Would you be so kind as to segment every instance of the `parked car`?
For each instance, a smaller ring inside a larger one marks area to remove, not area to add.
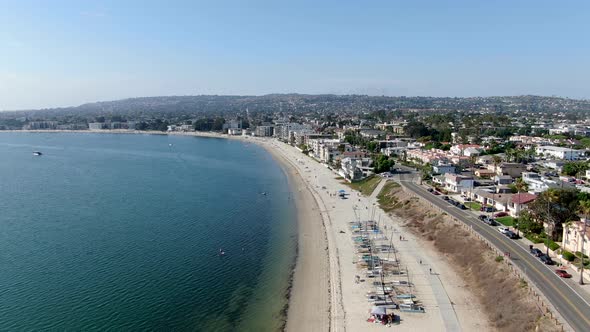
[[[480,211],[485,212],[494,212],[497,210],[493,207],[482,207],[481,206]]]
[[[543,253],[540,249],[536,248],[534,248],[530,250],[530,253],[536,257],[539,257],[544,254]]]
[[[488,220],[488,216],[483,214],[482,214],[478,216],[478,219],[482,221],[486,220],[487,218]]]
[[[518,235],[515,233],[509,230],[508,232],[504,233],[505,235],[511,239],[518,239]]]
[[[566,271],[561,269],[557,269],[556,271],[555,269],[555,273],[559,276],[563,278],[570,278],[573,276]]]
[[[548,255],[544,254],[540,256],[539,257],[540,261],[547,265],[552,265],[554,263],[553,261]]]
[[[500,233],[505,234],[510,231],[507,227],[499,227],[498,230]]]
[[[437,191],[434,191],[433,194],[435,195],[439,195],[441,194]]]
[[[506,212],[499,212],[495,214],[496,219],[497,218],[500,217],[504,217],[510,215]]]
[[[463,210],[466,210],[468,208],[463,204],[461,204],[457,206],[459,207],[459,208]]]
[[[448,201],[449,199],[449,197],[447,196],[442,196],[442,199]]]
[[[432,193],[434,190],[432,188],[428,188],[427,190]]]

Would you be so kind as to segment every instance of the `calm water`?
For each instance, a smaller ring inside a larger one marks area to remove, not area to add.
[[[288,280],[296,249],[295,213],[285,175],[267,152],[258,146],[230,140],[171,136],[128,135],[0,133],[0,330],[123,330],[173,330],[210,331],[244,330],[261,331],[280,328]],[[43,151],[43,157],[33,157],[33,150]],[[227,253],[222,257],[218,254],[220,247]]]

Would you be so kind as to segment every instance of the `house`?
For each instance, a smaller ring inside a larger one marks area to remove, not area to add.
[[[497,175],[493,177],[494,184],[499,185],[507,185],[512,183],[513,181],[511,176],[507,175]]]
[[[480,203],[484,206],[493,206],[497,211],[504,212],[508,211],[508,207],[511,201],[514,194],[508,193],[497,193],[496,186],[491,188],[487,188],[477,189],[472,193],[472,199],[475,201]]]
[[[558,188],[563,186],[563,183],[558,183],[557,181],[548,179],[541,176],[537,173],[531,172],[523,172],[522,177],[523,181],[528,185],[528,192],[534,194],[538,194],[545,191],[550,188]]]
[[[437,164],[432,166],[434,175],[435,174],[445,174],[449,173],[453,174],[456,173],[456,168],[454,165],[443,163],[439,163]]]
[[[525,209],[529,203],[533,202],[537,197],[536,195],[528,193],[520,193],[516,194],[513,194],[512,198],[508,206],[508,210],[511,216],[518,217],[521,211]]]
[[[444,174],[444,188],[449,191],[459,193],[473,188],[474,184],[474,179],[471,177],[459,175],[448,173]]]
[[[537,155],[542,156],[565,160],[579,160],[583,158],[585,154],[585,150],[577,150],[569,148],[554,146],[538,146],[535,150]]]
[[[574,221],[563,225],[563,238],[562,247],[567,250],[573,253],[578,252],[582,252],[582,240],[584,244],[583,254],[590,256],[590,219],[585,226],[583,217],[582,221]]]
[[[450,150],[451,153],[455,155],[462,156],[467,156],[467,157],[479,155],[481,153],[482,149],[483,148],[479,145],[475,144],[456,144],[458,145],[453,145]]]
[[[376,139],[385,135],[385,132],[381,131],[382,130],[370,129],[360,129],[359,132],[360,135],[365,138],[369,138]]]
[[[494,163],[493,160],[494,159],[492,155],[485,155],[477,157],[476,162],[478,164],[486,166],[486,165],[490,165]]]
[[[543,163],[543,166],[557,171],[557,172],[561,173],[565,164],[565,161],[561,160],[548,160]]]
[[[503,162],[498,165],[495,170],[497,175],[508,175],[514,178],[520,177],[522,173],[526,171],[526,165],[519,163],[509,163]],[[493,165],[490,167],[493,169]],[[490,168],[488,165],[488,169]]]
[[[474,173],[477,177],[484,178],[491,178],[497,174],[492,170],[486,169],[476,169]]]

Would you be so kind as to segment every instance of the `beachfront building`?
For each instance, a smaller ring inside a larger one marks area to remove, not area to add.
[[[585,150],[577,150],[569,148],[554,146],[538,146],[535,151],[537,155],[547,157],[558,159],[567,160],[579,160],[583,158],[585,154]]]
[[[364,178],[373,174],[372,159],[368,158],[356,158],[346,157],[341,160],[341,167],[338,172],[346,181],[352,182],[360,180]]]
[[[101,130],[103,129],[105,124],[103,123],[96,122],[92,123],[89,123],[88,125],[90,130]]]
[[[255,134],[256,136],[265,137],[269,137],[273,136],[274,132],[274,126],[270,125],[260,125],[255,128]]]
[[[228,131],[228,135],[236,136],[238,135],[242,135],[242,129],[240,128],[229,128]]]

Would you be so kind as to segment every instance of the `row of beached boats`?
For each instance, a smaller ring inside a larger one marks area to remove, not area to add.
[[[350,222],[350,229],[357,256],[354,262],[361,273],[356,276],[357,283],[364,281],[372,289],[366,292],[367,303],[371,306],[370,317],[367,321],[385,324],[399,323],[399,318],[392,310],[409,313],[424,313],[425,309],[413,293],[413,288],[408,271],[401,266],[395,247],[392,240],[393,232],[389,238],[380,228],[378,222],[371,220]]]

